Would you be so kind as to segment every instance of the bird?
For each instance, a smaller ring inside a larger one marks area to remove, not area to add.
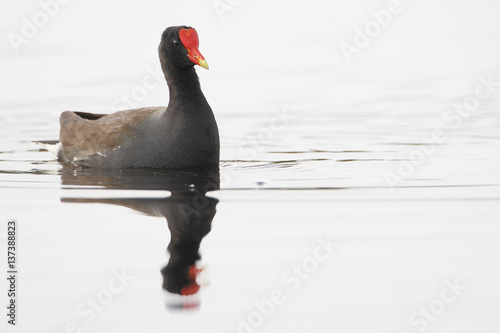
[[[117,112],[110,114],[101,114],[73,111],[64,111],[60,117],[60,131],[57,154],[60,162],[75,166],[94,168],[150,168],[161,169],[184,168],[211,165],[218,165],[220,150],[219,132],[215,116],[201,89],[199,79],[194,66],[197,65],[208,70],[208,63],[199,51],[199,39],[197,31],[189,26],[172,26],[163,31],[158,49],[160,63],[169,89],[169,99],[168,106],[154,107],[145,107]]]

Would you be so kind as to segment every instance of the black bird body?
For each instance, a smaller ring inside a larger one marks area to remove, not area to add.
[[[167,107],[149,107],[116,112],[108,115],[66,111],[60,115],[60,138],[61,148],[58,155],[61,161],[80,166],[104,168],[179,168],[206,165],[219,164],[219,136],[217,124],[213,112],[202,91],[194,66],[196,64],[208,69],[206,62],[197,49],[198,37],[194,29],[184,26],[168,27],[163,33],[159,49],[160,62],[169,87],[170,99]]]

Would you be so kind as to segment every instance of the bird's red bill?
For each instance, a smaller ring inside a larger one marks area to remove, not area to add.
[[[190,28],[188,29],[181,29],[179,32],[179,36],[182,43],[187,50],[189,59],[194,63],[204,68],[208,69],[208,65],[206,61],[199,51],[198,49],[199,45],[199,41],[197,33],[195,29]]]

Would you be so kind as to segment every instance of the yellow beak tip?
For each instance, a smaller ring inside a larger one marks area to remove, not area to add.
[[[209,68],[208,64],[205,59],[201,60],[200,59],[199,64],[200,66],[208,70]]]

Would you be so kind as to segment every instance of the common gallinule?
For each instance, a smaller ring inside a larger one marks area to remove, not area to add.
[[[60,161],[79,166],[109,168],[181,168],[194,166],[219,164],[219,138],[218,129],[214,115],[201,89],[198,77],[194,68],[195,64],[208,69],[207,63],[198,49],[199,42],[196,30],[187,26],[168,27],[163,33],[159,47],[159,55],[161,66],[169,88],[170,98],[168,107],[150,107],[121,111],[111,114],[100,114],[66,111],[60,115],[60,138],[61,148],[58,153]]]

